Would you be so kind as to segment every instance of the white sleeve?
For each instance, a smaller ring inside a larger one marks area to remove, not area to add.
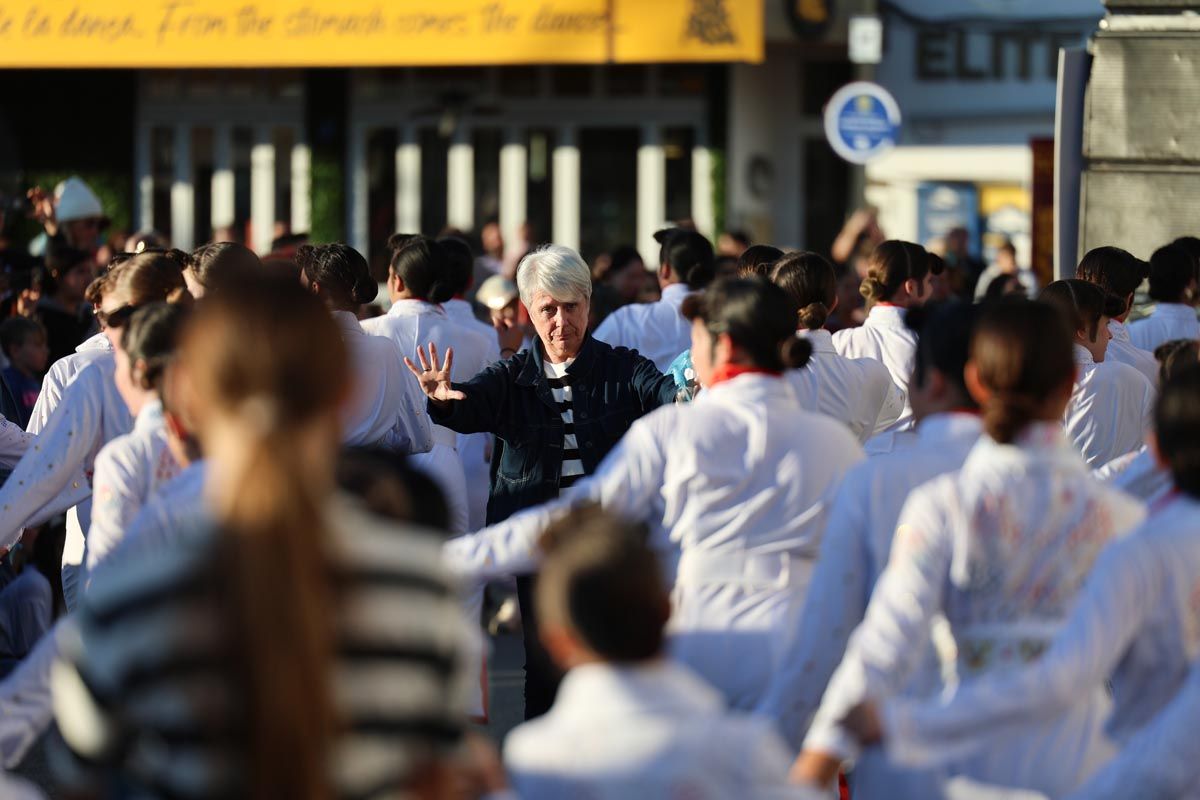
[[[24,431],[17,425],[0,416],[0,467],[11,469],[17,464],[36,437],[31,433]]]
[[[81,375],[65,388],[62,401],[35,442],[20,461],[0,491],[0,548],[12,548],[22,528],[39,523],[73,506],[90,495],[91,490],[81,472],[88,457],[97,448],[101,426],[101,402],[97,392],[89,391],[90,385]]]
[[[1099,689],[1134,640],[1158,595],[1155,589],[1165,580],[1152,557],[1148,557],[1135,536],[1117,540],[1101,553],[1064,626],[1049,650],[1025,668],[993,672],[962,684],[949,696],[929,700],[887,699],[881,708],[888,756],[898,763],[911,766],[925,766],[958,758],[979,749],[995,739],[998,727],[1060,717],[1074,704]]]
[[[20,764],[31,747],[39,740],[50,724],[53,712],[50,688],[50,668],[58,655],[58,624],[41,638],[33,650],[0,683],[0,763],[6,769],[11,769]]]
[[[649,426],[659,415],[653,414],[636,422],[604,459],[595,473],[576,484],[555,501],[520,512],[506,520],[477,532],[449,540],[444,547],[443,555],[452,570],[473,580],[488,580],[502,576],[533,571],[538,563],[538,538],[548,525],[574,507],[596,502],[607,511],[636,519],[644,518],[652,497],[659,489],[665,464],[664,451]]]
[[[881,433],[898,420],[904,412],[906,398],[905,393],[891,380],[890,375],[885,372],[886,384],[886,395],[875,424],[874,430],[868,434],[868,439],[872,435]]]
[[[60,402],[64,392],[64,384],[61,371],[58,367],[62,360],[54,364],[43,379],[41,391],[31,413],[27,429],[30,433],[37,434],[43,430]]]
[[[922,650],[911,645],[926,638],[933,618],[941,609],[953,550],[951,532],[939,509],[942,481],[918,489],[911,494],[900,515],[888,565],[883,572],[870,599],[863,623],[855,630],[848,643],[846,654],[831,680],[803,746],[848,760],[858,756],[858,743],[840,724],[850,710],[868,698],[886,698],[898,692]]]
[[[613,346],[628,346],[629,343],[622,341],[622,332],[620,322],[623,316],[622,309],[618,308],[606,317],[592,334],[593,338]]]
[[[832,675],[842,659],[850,634],[862,620],[871,592],[869,559],[866,546],[867,530],[866,499],[862,497],[861,485],[852,471],[841,485],[832,507],[811,582],[806,594],[800,625],[784,653],[774,677],[756,711],[761,715],[776,720],[785,741],[794,749],[798,749]]]
[[[415,380],[409,375],[401,375],[399,381],[404,390],[397,413],[397,422],[380,443],[383,448],[397,452],[413,455],[431,452],[433,446],[432,423],[426,409],[426,399]]]
[[[1195,724],[1200,717],[1200,662],[1193,665],[1187,680],[1167,706],[1123,746],[1119,754],[1091,778],[1089,782],[1069,796],[1066,800],[1124,800],[1135,797],[1139,800],[1174,800],[1187,796],[1200,784],[1200,736],[1196,735]]]
[[[124,536],[128,527],[142,506],[144,487],[138,487],[139,475],[122,461],[120,451],[113,446],[119,439],[102,448],[96,459],[93,484],[92,514],[87,539],[87,556],[86,565],[89,573],[104,561]]]

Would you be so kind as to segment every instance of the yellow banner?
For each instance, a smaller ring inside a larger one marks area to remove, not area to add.
[[[761,61],[763,56],[763,0],[149,0],[0,0],[0,67],[254,67],[458,65],[680,61]]]

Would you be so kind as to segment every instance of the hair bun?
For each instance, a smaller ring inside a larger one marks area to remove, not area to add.
[[[781,358],[785,367],[789,369],[800,369],[807,365],[812,355],[813,349],[811,343],[805,339],[791,334],[781,345]]]
[[[813,302],[802,308],[798,313],[798,319],[800,324],[809,330],[816,330],[822,328],[827,320],[830,312],[827,306],[821,302]]]
[[[881,298],[886,286],[873,276],[869,276],[862,281],[859,288],[860,293],[867,301],[873,301]]]
[[[296,250],[294,256],[294,262],[302,268],[312,263],[316,257],[316,247],[310,244],[302,244]]]
[[[353,301],[359,305],[364,305],[370,303],[377,297],[379,289],[378,285],[369,273],[365,275],[360,275],[355,284],[352,291],[353,295]]]

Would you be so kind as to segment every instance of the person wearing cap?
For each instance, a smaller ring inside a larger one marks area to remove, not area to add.
[[[76,175],[56,185],[52,198],[39,187],[30,190],[28,197],[34,208],[34,214],[45,226],[45,237],[38,237],[31,245],[31,250],[37,249],[36,255],[40,255],[47,245],[49,239],[59,239],[74,248],[94,254],[100,246],[101,234],[109,222],[99,199],[90,186]]]
[[[517,281],[521,300],[530,311],[537,337],[532,346],[484,369],[468,382],[451,382],[454,354],[429,341],[428,355],[418,348],[420,366],[407,362],[428,397],[428,408],[434,423],[461,433],[493,432],[500,441],[500,455],[494,462],[486,517],[489,524],[499,523],[518,511],[555,499],[560,493],[593,472],[635,421],[658,407],[675,401],[674,380],[661,374],[651,361],[630,350],[612,347],[588,335],[587,326],[592,285],[590,270],[575,250],[550,244],[527,255],[518,266]],[[526,645],[526,716],[538,716],[550,707],[556,682],[553,666],[537,643],[530,582],[518,581]]]
[[[658,232],[654,238],[661,244],[658,280],[663,293],[661,299],[654,303],[626,305],[612,312],[596,329],[594,337],[615,347],[628,347],[651,359],[660,370],[667,371],[675,358],[690,346],[690,326],[679,311],[687,294],[703,289],[712,280],[714,273],[714,257],[711,243],[695,230],[676,228]]]
[[[528,312],[521,307],[517,283],[503,276],[497,275],[485,280],[476,294],[476,300],[488,309],[492,325],[505,340],[502,355],[506,357],[530,348],[535,334],[530,327]],[[516,333],[519,330],[519,340]]]

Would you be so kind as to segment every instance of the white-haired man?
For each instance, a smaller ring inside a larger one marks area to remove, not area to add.
[[[587,335],[592,282],[589,269],[577,252],[565,246],[548,245],[529,253],[518,266],[517,286],[537,334],[533,346],[489,367],[466,383],[451,383],[452,352],[440,362],[435,342],[430,344],[428,355],[419,352],[420,367],[408,362],[429,399],[429,411],[435,423],[462,433],[488,432],[497,435],[500,454],[495,458],[487,514],[489,525],[504,520],[517,511],[546,502],[595,469],[635,420],[676,397],[674,379],[661,374],[651,361],[626,348],[614,348]],[[550,707],[557,681],[553,667],[537,643],[529,583],[520,581],[519,593],[525,625],[526,661],[526,717],[538,716]]]

